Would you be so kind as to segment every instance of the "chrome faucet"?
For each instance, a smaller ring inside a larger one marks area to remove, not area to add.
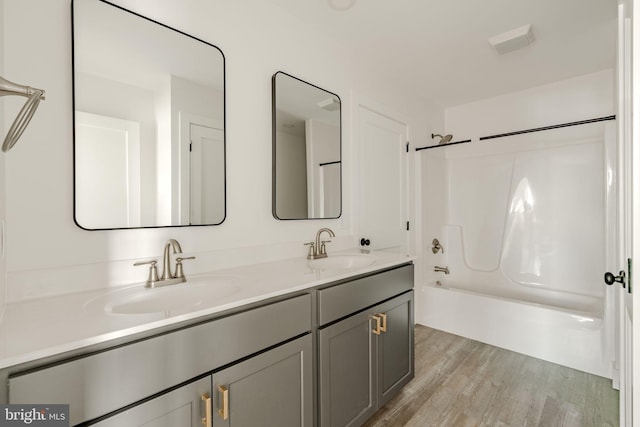
[[[315,242],[309,242],[304,244],[310,246],[309,251],[307,258],[311,260],[323,258],[327,257],[326,247],[326,243],[330,243],[330,240],[320,240],[321,235],[324,231],[331,237],[335,237],[335,233],[331,229],[327,228],[320,228],[316,235]]]
[[[448,267],[449,266],[444,267],[434,266],[434,271],[437,272],[442,272],[446,275],[450,274]]]
[[[151,288],[186,282],[186,278],[183,270],[182,261],[190,259],[195,259],[195,256],[187,257],[177,257],[176,260],[175,273],[172,273],[171,268],[171,251],[175,254],[182,254],[182,249],[178,241],[174,239],[169,239],[164,248],[163,259],[163,270],[162,275],[158,278],[157,265],[157,260],[154,260],[134,263],[135,266],[150,264],[149,276],[144,287],[149,287]]]

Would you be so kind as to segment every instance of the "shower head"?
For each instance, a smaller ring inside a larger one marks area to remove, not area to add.
[[[7,134],[2,145],[2,152],[8,152],[18,140],[26,128],[39,105],[40,101],[45,99],[45,91],[40,89],[36,89],[29,86],[20,85],[7,80],[0,76],[0,96],[17,95],[24,96],[28,98],[16,117]]]
[[[452,140],[452,135],[450,134],[443,136],[444,135],[434,134],[432,132],[431,136],[433,140],[435,137],[439,137],[440,138],[440,142],[439,140],[438,145],[442,145],[448,143]]]

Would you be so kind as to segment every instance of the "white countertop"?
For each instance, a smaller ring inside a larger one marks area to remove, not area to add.
[[[221,278],[233,284],[233,292],[221,295],[214,303],[187,307],[175,311],[144,314],[113,314],[104,309],[104,302],[118,293],[144,289],[143,283],[121,288],[110,288],[8,304],[0,325],[0,369],[70,351],[189,320],[236,308],[263,300],[311,288],[353,276],[384,269],[414,260],[405,254],[372,251],[373,264],[363,267],[319,270],[310,266],[306,259],[298,258],[215,271],[205,275],[187,276],[188,283],[168,286],[189,286],[190,281],[195,282],[206,277]],[[162,291],[167,288],[146,289],[144,292]],[[217,290],[215,281],[210,285],[212,294]]]

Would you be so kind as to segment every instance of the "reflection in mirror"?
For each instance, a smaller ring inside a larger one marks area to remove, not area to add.
[[[341,102],[339,96],[282,72],[278,72],[272,77],[273,101],[273,216],[278,219],[309,219],[338,218],[341,214]]]
[[[225,129],[224,56],[217,47],[161,24],[101,0],[73,0],[73,15],[75,199],[75,221],[81,227],[87,229],[105,229],[220,224],[225,218]]]

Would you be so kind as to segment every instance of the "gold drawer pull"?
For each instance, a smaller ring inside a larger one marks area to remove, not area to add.
[[[387,315],[383,313],[381,313],[377,316],[380,316],[382,319],[382,323],[381,330],[382,332],[386,332],[387,330]]]
[[[201,395],[201,399],[205,402],[205,417],[201,419],[203,427],[212,427],[212,413],[211,398],[208,393],[204,393]]]
[[[373,318],[376,322],[376,327],[372,331],[374,334],[379,335],[381,334],[381,319],[378,315],[374,315]]]
[[[222,393],[222,408],[218,410],[218,414],[223,420],[227,420],[229,416],[229,409],[228,392],[228,388],[226,388],[226,387],[222,385],[218,387],[219,392]]]

